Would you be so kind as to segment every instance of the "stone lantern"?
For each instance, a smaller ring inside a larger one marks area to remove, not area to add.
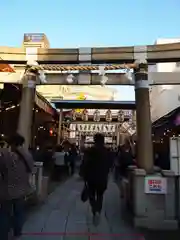
[[[73,110],[72,113],[72,120],[75,121],[76,121],[76,116],[77,114],[75,110]]]

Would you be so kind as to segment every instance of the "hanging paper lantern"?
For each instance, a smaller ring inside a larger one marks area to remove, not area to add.
[[[87,132],[88,127],[86,123],[84,126],[84,132]]]
[[[124,114],[123,110],[119,110],[117,118],[119,123],[120,121],[122,123],[124,120]]]
[[[100,112],[101,111],[97,110],[94,112],[93,119],[94,121],[99,122],[100,120]]]
[[[108,110],[107,110],[105,118],[107,122],[111,122],[112,120],[112,114],[110,109]]]
[[[75,110],[73,110],[72,113],[72,120],[75,121],[76,121],[76,118],[77,114]]]
[[[132,115],[131,117],[130,115],[129,122],[130,127],[133,123]]]
[[[88,112],[85,108],[82,113],[82,117],[81,115],[82,121],[88,121]]]
[[[136,111],[133,111],[132,114],[132,123],[133,121],[132,126],[135,131],[136,127]]]

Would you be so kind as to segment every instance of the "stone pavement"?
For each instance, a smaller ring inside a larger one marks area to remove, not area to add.
[[[38,211],[31,213],[26,222],[24,227],[22,240],[35,240],[39,239],[50,240],[57,239],[66,240],[70,239],[95,240],[113,240],[120,239],[124,240],[129,239],[143,240],[145,238],[140,234],[129,224],[128,225],[124,219],[125,215],[120,205],[120,197],[117,185],[111,180],[109,181],[108,190],[106,191],[100,225],[97,227],[92,226],[92,217],[88,203],[81,203],[80,196],[83,185],[82,181],[76,175],[63,184],[56,188],[56,190],[49,196],[44,205],[42,205]]]

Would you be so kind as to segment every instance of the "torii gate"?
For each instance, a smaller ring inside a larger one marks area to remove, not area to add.
[[[161,62],[175,62],[180,61],[180,43],[174,43],[172,44],[152,45],[144,46],[124,47],[102,48],[61,49],[41,48],[34,47],[34,45],[21,48],[0,47],[0,57],[4,60],[0,60],[0,63],[19,64],[26,66],[27,61],[36,61],[40,64],[37,66],[29,65],[26,72],[26,77],[20,78],[21,70],[13,81],[25,84],[22,97],[19,126],[19,132],[25,136],[27,143],[30,135],[29,126],[31,125],[32,99],[34,96],[35,86],[41,82],[36,80],[40,70],[48,71],[46,74],[46,84],[67,84],[67,79],[69,84],[82,84],[84,85],[105,83],[113,85],[135,85],[137,128],[138,149],[137,147],[137,159],[139,166],[149,172],[153,169],[152,139],[151,132],[150,104],[149,101],[149,85],[171,85],[180,83],[180,73],[148,73],[148,64],[155,64]],[[105,72],[117,69],[134,69],[132,80],[124,73],[116,72]],[[94,72],[96,69],[100,73]],[[103,70],[101,65],[104,65]],[[68,75],[71,75],[70,80]]]

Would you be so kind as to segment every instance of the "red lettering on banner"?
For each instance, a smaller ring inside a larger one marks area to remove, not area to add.
[[[148,184],[150,185],[154,183],[153,182],[152,180],[148,180]]]
[[[148,182],[149,188],[158,189],[162,188],[161,187],[162,181],[160,180],[148,180]]]

